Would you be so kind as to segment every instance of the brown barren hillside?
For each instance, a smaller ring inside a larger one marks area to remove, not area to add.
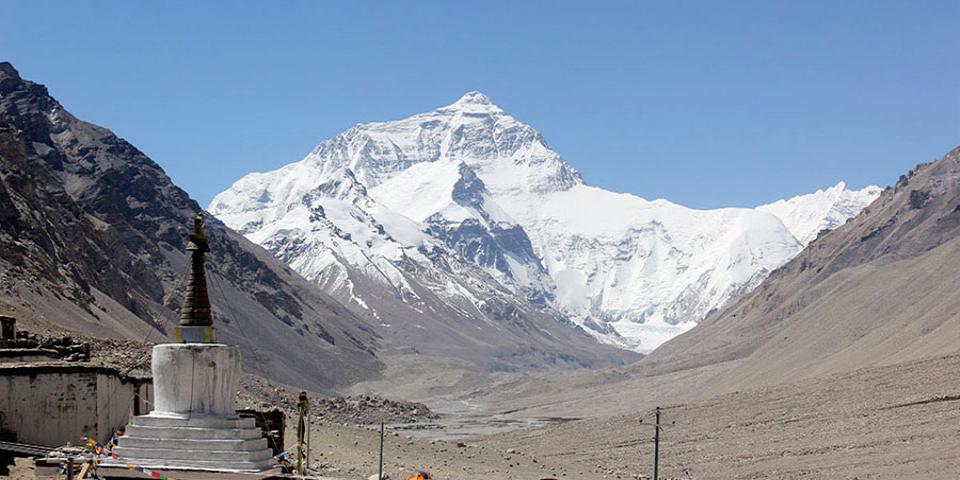
[[[960,147],[933,163],[920,165],[883,193],[869,208],[836,230],[821,235],[797,257],[771,275],[757,289],[730,304],[686,334],[673,339],[640,363],[656,371],[675,370],[735,360],[734,367],[714,381],[712,391],[726,391],[771,384],[870,366],[891,364],[960,351],[960,196]]]
[[[42,85],[23,79],[10,63],[0,62],[0,314],[15,314],[27,328],[41,329],[56,326],[91,336],[156,341],[171,337],[182,300],[184,275],[187,270],[185,239],[201,207],[170,180],[160,167],[138,149],[106,129],[77,119],[63,108]],[[374,353],[380,340],[367,324],[263,250],[210,216],[206,220],[211,250],[206,268],[219,338],[242,346],[247,371],[265,374],[279,381],[324,391],[377,375],[382,365]]]

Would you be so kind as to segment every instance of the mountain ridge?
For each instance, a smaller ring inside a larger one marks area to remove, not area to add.
[[[650,201],[630,194],[618,194],[587,185],[579,172],[550,149],[540,132],[505,113],[484,94],[473,91],[449,105],[398,120],[357,125],[315,147],[304,159],[270,172],[249,174],[215,197],[207,208],[256,242],[269,244],[275,252],[292,231],[291,242],[325,242],[317,235],[311,238],[309,219],[295,213],[314,185],[335,181],[346,172],[365,189],[352,204],[362,203],[394,241],[397,249],[416,249],[432,239],[458,250],[449,235],[481,226],[471,234],[474,244],[493,249],[496,230],[509,231],[518,244],[529,244],[534,256],[505,254],[510,249],[497,245],[501,261],[484,265],[485,255],[466,260],[479,265],[516,296],[539,302],[560,312],[603,341],[639,351],[649,351],[667,339],[687,329],[735,295],[748,290],[798,252],[805,244],[793,236],[780,217],[762,209],[693,210],[662,199]],[[811,223],[831,227],[855,213],[879,193],[874,190],[851,192],[844,187],[766,207],[774,211],[805,201],[822,209],[821,216],[835,218]],[[460,164],[483,185],[483,192],[467,207],[453,199],[455,186],[462,183]],[[318,276],[326,266],[301,259],[293,267],[309,278]],[[845,198],[851,208],[837,212],[822,196],[830,194]],[[333,203],[329,195],[311,196],[312,201]],[[725,228],[727,224],[737,225],[737,232]],[[341,218],[340,228],[352,222]],[[377,249],[372,243],[359,250]],[[445,228],[428,227],[441,222]]]

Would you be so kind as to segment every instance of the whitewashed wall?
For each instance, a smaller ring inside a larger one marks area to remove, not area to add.
[[[133,382],[123,382],[117,372],[109,369],[85,365],[47,365],[23,366],[5,365],[0,368],[0,428],[16,432],[18,442],[49,446],[58,446],[68,443],[79,444],[81,435],[87,434],[102,442],[107,441],[114,429],[125,426],[133,408],[134,388]],[[141,412],[145,413],[150,409],[146,402],[152,399],[152,388],[144,384],[141,388]]]

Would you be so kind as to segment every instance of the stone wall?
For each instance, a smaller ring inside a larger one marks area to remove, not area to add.
[[[0,363],[27,363],[51,361],[59,359],[57,352],[52,350],[33,348],[0,348]]]
[[[15,441],[53,447],[69,443],[78,444],[81,435],[87,434],[101,442],[107,441],[114,430],[125,425],[133,409],[134,388],[136,380],[122,375],[116,370],[105,367],[80,364],[45,364],[0,365],[0,429],[12,432],[16,437]],[[149,410],[146,401],[152,399],[152,390],[149,385],[141,385],[141,412]]]

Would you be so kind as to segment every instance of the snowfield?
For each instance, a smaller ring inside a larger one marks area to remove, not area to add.
[[[853,191],[842,182],[831,188],[758,207],[695,210],[663,200],[647,200],[634,195],[612,192],[585,184],[579,173],[550,148],[539,132],[508,115],[480,92],[470,92],[451,105],[401,120],[358,125],[318,146],[302,160],[271,172],[248,174],[212,200],[209,211],[350,305],[367,310],[366,292],[356,292],[345,270],[359,271],[405,300],[423,287],[463,310],[464,301],[483,313],[485,298],[476,292],[477,282],[497,281],[496,290],[510,295],[510,301],[561,314],[602,341],[645,353],[696,324],[734,295],[755,287],[768,273],[787,262],[822,230],[835,228],[859,212],[880,194],[877,186]]]

